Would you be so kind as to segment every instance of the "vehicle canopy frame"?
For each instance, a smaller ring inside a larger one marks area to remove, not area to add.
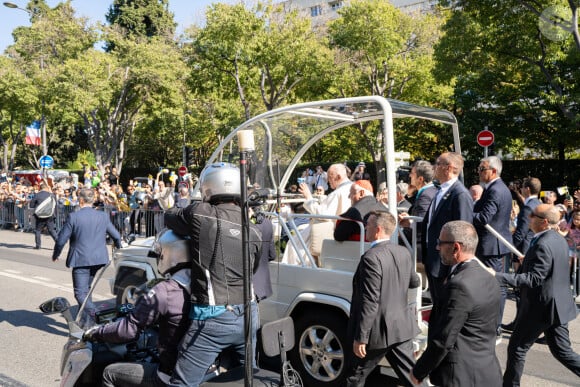
[[[287,106],[268,111],[248,120],[233,130],[221,143],[209,158],[206,166],[216,162],[228,162],[237,164],[239,160],[239,151],[237,133],[242,130],[252,130],[255,138],[255,150],[249,153],[248,175],[250,187],[270,189],[274,193],[284,196],[283,191],[304,154],[324,136],[341,128],[366,122],[378,120],[382,121],[383,155],[386,165],[386,184],[388,191],[388,205],[391,212],[396,216],[396,183],[395,144],[393,119],[412,118],[450,125],[452,130],[454,151],[461,153],[458,124],[454,115],[448,111],[418,105],[378,96],[362,96],[301,103]],[[198,183],[194,190],[194,198],[201,198]]]

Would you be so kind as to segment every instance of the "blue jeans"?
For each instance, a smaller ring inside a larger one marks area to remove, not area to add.
[[[177,363],[171,381],[171,386],[182,386],[197,387],[202,381],[207,371],[222,350],[231,347],[237,352],[240,362],[245,363],[245,345],[243,305],[233,305],[233,310],[225,312],[217,317],[205,320],[192,320],[191,324],[180,345]],[[257,309],[257,305],[252,302],[252,330],[251,334],[253,346],[255,352],[257,326],[259,325]],[[254,364],[255,355],[252,360]]]
[[[112,387],[116,386],[135,387],[145,386],[156,387],[166,386],[166,384],[161,381],[157,375],[158,364],[154,363],[144,363],[136,362],[134,363],[114,363],[106,367],[103,372],[103,387]]]
[[[96,274],[104,265],[96,265],[94,266],[74,267],[72,270],[72,275],[74,295],[76,300],[80,307],[89,293],[90,287]],[[93,317],[97,309],[96,308],[92,301],[92,298],[88,298],[86,303],[84,311]]]

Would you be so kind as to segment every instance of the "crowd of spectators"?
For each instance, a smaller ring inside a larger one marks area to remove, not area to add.
[[[103,174],[98,168],[86,166],[80,179],[73,175],[61,176],[51,175],[46,180],[40,175],[23,176],[17,173],[2,174],[0,178],[0,227],[22,231],[33,231],[35,227],[35,220],[33,216],[33,210],[29,208],[31,202],[39,191],[42,181],[48,181],[50,191],[56,200],[55,223],[57,231],[63,225],[69,213],[77,210],[79,206],[77,192],[83,188],[92,188],[95,193],[94,207],[109,213],[114,224],[122,233],[146,236],[152,236],[162,228],[159,215],[155,216],[155,212],[160,213],[174,206],[187,206],[191,201],[194,183],[191,175],[179,177],[165,169],[160,170],[156,179],[151,176],[143,182],[132,178],[124,188],[120,183],[120,177],[115,167],[106,166]],[[125,219],[129,220],[129,230],[125,229]]]

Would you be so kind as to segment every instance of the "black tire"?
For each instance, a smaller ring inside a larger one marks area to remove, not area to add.
[[[117,305],[126,304],[135,304],[137,297],[137,291],[147,280],[141,276],[134,274],[130,274],[126,276],[119,282],[116,300]]]
[[[330,387],[341,386],[344,382],[346,367],[346,349],[347,317],[337,312],[322,308],[305,310],[295,317],[295,345],[289,354],[291,363],[301,376],[305,386],[310,387]]]

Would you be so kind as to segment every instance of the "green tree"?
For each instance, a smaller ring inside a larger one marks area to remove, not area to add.
[[[173,40],[176,26],[173,13],[168,10],[168,0],[114,0],[106,16],[106,20],[112,25],[121,27],[125,36],[142,37],[162,37],[168,42]]]
[[[473,139],[476,132],[487,126],[496,133],[496,147],[508,152],[522,154],[523,146],[540,151],[546,156],[556,153],[561,160],[580,145],[580,138],[576,135],[580,126],[578,101],[580,97],[578,82],[580,74],[580,52],[576,43],[577,29],[554,40],[541,26],[541,12],[549,7],[569,5],[575,2],[559,0],[530,2],[517,0],[505,1],[458,1],[444,29],[446,33],[436,51],[437,62],[436,75],[441,82],[451,82],[455,85],[456,111],[462,126]],[[572,19],[577,21],[577,3]]]
[[[324,94],[329,87],[332,71],[332,54],[322,39],[314,34],[307,20],[299,19],[295,12],[283,13],[277,6],[257,4],[254,9],[248,9],[242,4],[230,5],[215,3],[207,9],[205,26],[190,29],[191,44],[188,57],[192,71],[193,87],[200,91],[218,90],[224,99],[237,98],[243,107],[245,120],[261,111],[273,109],[285,103]]]
[[[443,19],[439,14],[423,15],[415,14],[409,15],[396,8],[389,1],[357,0],[339,10],[340,17],[330,23],[328,30],[332,47],[336,48],[336,62],[341,74],[336,81],[336,90],[340,96],[361,95],[375,95],[439,107],[445,107],[451,92],[450,88],[437,84],[432,75],[434,45],[440,37],[440,29]],[[436,153],[441,151],[442,145],[448,142],[446,138],[441,138],[435,126],[418,123],[406,122],[401,126],[396,127],[399,148],[411,151],[414,157],[430,158]],[[359,125],[352,136],[358,147],[367,150],[367,156],[357,159],[371,159],[378,163],[384,153],[380,148],[383,143],[382,132],[373,124]],[[342,147],[343,140],[334,142]]]
[[[28,77],[19,69],[15,66],[15,62],[9,58],[4,56],[0,56],[0,143],[2,147],[2,171],[11,170],[15,164],[15,160],[18,162],[23,162],[28,159],[28,164],[32,167],[37,166],[34,159],[35,155],[32,151],[37,147],[31,146],[24,147],[28,152],[20,152],[20,156],[17,160],[17,146],[22,145],[25,134],[25,123],[30,123],[35,119],[34,110],[38,103],[38,90],[34,85],[32,79]]]
[[[62,110],[52,99],[55,94],[53,88],[54,78],[65,61],[76,57],[85,50],[93,46],[97,36],[95,30],[87,24],[85,19],[76,17],[70,1],[57,4],[54,8],[49,8],[44,0],[30,1],[27,7],[31,14],[31,27],[18,27],[13,33],[15,43],[6,50],[6,56],[18,70],[28,78],[34,87],[37,103],[26,111],[26,115],[36,119],[40,119],[45,123],[47,135],[46,142],[57,164],[65,157],[74,156],[76,145],[74,139],[74,126],[61,114]],[[22,127],[30,123],[31,119],[27,116],[26,121],[17,122]],[[31,160],[37,160],[36,148],[32,148]],[[44,148],[43,153],[48,150]]]
[[[94,153],[96,162],[102,166],[113,162],[121,172],[128,144],[133,144],[134,129],[146,118],[140,113],[147,111],[151,114],[151,106],[164,107],[180,104],[176,100],[183,81],[182,76],[186,72],[176,47],[154,39],[139,43],[132,40],[118,40],[114,51],[107,53],[92,49],[85,52],[80,58],[67,60],[56,80],[55,89],[58,90],[58,97],[61,103],[67,102],[67,108],[81,120],[84,134],[87,136],[89,149]],[[158,128],[160,134],[163,128]],[[153,150],[158,153],[159,148]]]
[[[268,111],[280,106],[287,102],[293,102],[315,98],[320,98],[328,93],[334,73],[333,54],[327,44],[326,39],[314,32],[308,19],[300,18],[296,12],[282,12],[281,7],[268,5],[263,10],[257,9],[263,23],[258,39],[255,55],[255,62],[260,78],[260,93],[263,104]]]

